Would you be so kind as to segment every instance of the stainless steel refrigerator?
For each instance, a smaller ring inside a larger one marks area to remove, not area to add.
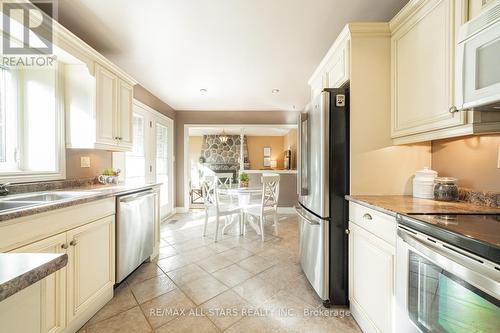
[[[324,301],[324,306],[348,304],[348,239],[346,231],[348,227],[348,206],[345,196],[349,190],[349,88],[326,89],[301,113],[299,127],[298,182],[299,202],[296,207],[299,223],[299,246],[301,267],[315,291]]]

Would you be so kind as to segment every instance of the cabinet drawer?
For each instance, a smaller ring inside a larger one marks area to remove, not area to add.
[[[395,217],[379,212],[375,210],[356,203],[350,202],[349,205],[349,220],[392,245],[395,246],[396,242],[397,225]]]

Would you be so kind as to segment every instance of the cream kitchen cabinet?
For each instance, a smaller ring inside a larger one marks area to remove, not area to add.
[[[36,333],[45,332],[42,328],[43,316],[41,309],[44,307],[41,296],[44,291],[42,285],[43,279],[0,302],[0,333],[10,333],[14,332],[31,333]]]
[[[66,129],[66,142],[67,148],[87,148],[104,149],[114,151],[129,151],[132,147],[132,124],[133,82],[124,79],[99,63],[95,63],[90,70],[86,64],[64,66],[65,87]]]
[[[458,111],[455,105],[456,97],[455,91],[456,81],[456,49],[458,28],[468,20],[468,2],[460,0],[415,0],[410,2],[390,21],[391,37],[391,136],[395,144],[413,143],[466,135],[496,132],[500,131],[500,115],[491,112],[468,111]]]
[[[434,131],[466,124],[466,114],[462,112],[454,112],[454,52],[456,41],[456,31],[465,19],[465,10],[462,6],[462,0],[423,0],[412,1],[390,22],[391,34],[391,108],[392,112],[391,135],[395,142],[425,141],[417,134],[426,133],[425,139],[433,139],[432,131]]]
[[[393,309],[395,249],[396,229],[396,223],[395,218],[350,202],[349,241],[349,295],[351,312],[364,333],[373,332],[381,332],[385,333],[393,331]]]
[[[66,266],[43,279],[39,283],[39,292],[35,297],[40,299],[40,306],[38,310],[40,313],[40,328],[38,332],[43,333],[54,333],[64,331],[66,324]],[[22,247],[11,252],[28,253],[66,253],[66,234],[62,233]]]
[[[337,88],[342,86],[349,81],[350,67],[350,26],[346,24],[346,26],[339,35],[317,68],[308,82],[311,88],[311,97],[313,98],[319,94],[325,88]]]
[[[29,302],[39,303],[37,317],[32,314],[13,312],[12,316],[18,315],[27,320],[39,321],[40,328],[37,332],[75,332],[113,297],[113,287],[115,280],[115,198],[113,197],[30,216],[23,217],[9,221],[0,225],[0,252],[44,252],[67,253],[68,259],[67,266],[37,283],[36,292],[30,292]],[[35,302],[33,295],[40,299]],[[34,332],[31,328],[25,332]],[[28,302],[28,297],[22,297]]]
[[[89,307],[93,307],[96,301],[114,285],[115,277],[115,227],[115,216],[113,215],[86,225],[67,231],[68,251],[67,279],[68,321],[70,322],[81,314],[89,310]]]

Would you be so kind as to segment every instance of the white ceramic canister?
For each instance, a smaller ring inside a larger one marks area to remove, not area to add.
[[[430,199],[434,199],[434,181],[437,176],[437,172],[426,167],[424,169],[416,172],[413,181],[413,197],[419,198]]]

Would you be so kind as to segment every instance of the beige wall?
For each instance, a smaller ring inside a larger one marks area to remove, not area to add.
[[[104,169],[112,167],[112,153],[108,151],[102,150],[80,149],[66,149],[66,179],[77,179],[94,177],[102,173]],[[85,156],[90,157],[90,168],[80,168],[80,157]]]
[[[351,194],[396,195],[412,193],[411,181],[415,171],[431,165],[431,150],[430,143],[425,143],[414,145],[393,146],[390,134],[391,117],[390,92],[390,36],[381,37],[355,37],[351,42],[351,80],[350,84],[351,94],[350,123],[351,175],[350,179],[351,187]]]
[[[298,112],[266,111],[213,111],[209,112],[203,111],[179,111],[175,113],[175,157],[176,193],[176,207],[184,207],[184,125],[187,124],[273,124],[279,125],[288,124],[297,124]]]
[[[475,190],[500,192],[500,170],[497,166],[500,146],[500,134],[494,135],[478,136],[441,140],[432,142],[432,168],[438,172],[439,176],[451,176],[459,179],[459,185],[465,187]]]
[[[134,98],[166,116],[172,119],[175,119],[175,113],[174,109],[167,104],[162,101],[150,92],[140,85],[139,84],[134,86]]]
[[[264,147],[271,147],[271,160],[276,160],[278,169],[283,169],[284,158],[283,154],[284,150],[284,136],[247,136],[247,143],[250,167],[250,169],[264,169],[263,161],[264,157],[264,153],[263,151]]]
[[[201,156],[201,150],[203,142],[203,136],[190,136],[189,139],[189,159],[190,163],[192,163],[197,164],[200,156]]]
[[[294,207],[297,203],[298,198],[297,191],[297,174],[280,174],[280,188],[278,204],[279,207]],[[249,176],[249,185],[253,187],[256,186],[262,186],[261,178],[262,174],[258,174],[251,173]]]

